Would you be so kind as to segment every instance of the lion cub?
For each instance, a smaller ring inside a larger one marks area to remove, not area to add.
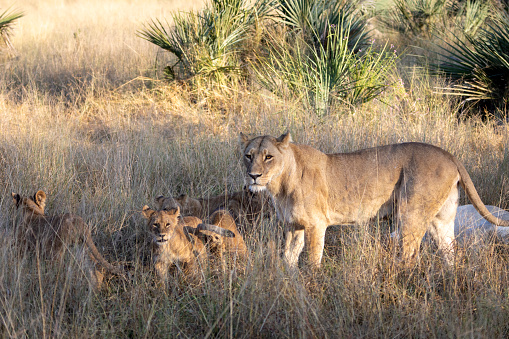
[[[266,217],[274,210],[268,200],[268,196],[263,193],[253,193],[244,186],[243,190],[224,195],[219,195],[208,198],[190,198],[187,194],[183,194],[177,197],[168,197],[160,196],[156,198],[156,202],[161,209],[180,206],[182,214],[194,216],[204,219],[208,217],[211,213],[217,210],[222,209],[228,210],[236,221],[243,219],[252,224],[257,218]]]
[[[209,219],[211,224],[230,231],[234,234],[234,237],[222,237],[215,233],[205,229],[206,224],[197,225],[201,235],[204,235],[211,251],[212,252],[221,259],[222,264],[224,264],[224,253],[231,259],[240,258],[245,259],[247,255],[247,248],[243,238],[238,230],[234,219],[228,211],[224,210],[218,210],[211,215]]]
[[[205,225],[200,228],[197,227],[202,223],[201,219],[191,216],[180,218],[180,207],[156,211],[145,205],[142,210],[142,214],[148,221],[147,226],[152,235],[152,252],[156,271],[161,281],[166,282],[168,281],[167,273],[170,266],[175,265],[179,268],[183,269],[184,273],[192,275],[196,274],[199,268],[207,264],[207,250],[203,240],[203,236],[200,236],[200,230],[212,232],[222,237],[226,236],[229,237],[234,236],[233,232],[221,228],[214,225]],[[179,267],[182,263],[183,267]]]
[[[17,233],[17,241],[20,249],[42,254],[46,257],[53,258],[59,257],[64,253],[68,246],[81,240],[87,245],[89,258],[94,262],[94,265],[86,265],[90,267],[89,274],[92,288],[97,289],[101,287],[103,276],[102,271],[95,266],[98,264],[111,273],[118,275],[123,276],[122,270],[106,261],[95,245],[91,237],[91,232],[81,217],[69,213],[51,216],[45,215],[46,195],[41,189],[35,193],[33,197],[22,197],[20,194],[12,193],[12,195],[16,208],[22,207],[23,215],[23,221],[22,226]]]

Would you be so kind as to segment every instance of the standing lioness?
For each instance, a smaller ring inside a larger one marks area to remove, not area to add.
[[[481,215],[493,224],[508,226],[509,221],[498,219],[489,212],[481,200],[465,168],[453,155],[435,146],[421,143],[404,143],[371,148],[350,153],[326,154],[309,146],[293,144],[289,132],[277,138],[270,136],[261,136],[250,139],[241,133],[240,138],[246,172],[246,180],[250,189],[255,192],[267,189],[275,204],[279,219],[291,225],[287,233],[284,256],[289,265],[296,266],[305,241],[309,247],[309,257],[311,264],[318,267],[321,263],[326,229],[329,225],[361,223],[366,222],[377,215],[386,216],[394,212],[400,233],[401,259],[407,264],[413,263],[418,254],[419,246],[425,232],[430,231],[448,264],[453,262],[454,221],[458,202],[458,186],[461,184],[470,200]]]

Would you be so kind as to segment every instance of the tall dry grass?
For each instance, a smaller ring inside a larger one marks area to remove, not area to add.
[[[318,118],[294,102],[284,102],[254,88],[238,88],[227,98],[199,98],[186,88],[138,78],[153,76],[155,60],[165,57],[134,34],[144,20],[166,14],[180,6],[163,1],[120,1],[103,2],[49,1],[18,3],[27,14],[19,23],[12,40],[20,57],[1,66],[0,85],[0,274],[0,332],[2,337],[421,337],[502,337],[508,335],[509,303],[509,257],[506,246],[491,244],[477,251],[468,251],[451,272],[443,269],[432,248],[423,248],[421,262],[412,273],[395,269],[392,252],[385,241],[392,225],[383,221],[362,225],[328,229],[323,269],[308,273],[304,262],[300,273],[287,272],[280,258],[284,226],[272,219],[255,224],[245,237],[251,254],[245,268],[221,274],[207,271],[203,283],[193,285],[177,277],[165,290],[155,286],[145,245],[146,231],[140,208],[159,194],[206,196],[242,188],[242,168],[238,151],[238,130],[255,134],[278,134],[290,129],[296,142],[309,144],[327,152],[346,151],[394,142],[423,141],[443,147],[463,160],[484,202],[507,208],[509,199],[509,150],[508,125],[496,121],[458,120],[453,111],[458,103],[435,93],[436,80],[415,72],[404,73],[405,83],[383,93],[376,101],[355,108],[333,107],[329,116]],[[94,239],[108,260],[129,268],[129,281],[111,277],[105,288],[97,293],[90,291],[78,260],[80,248],[71,249],[61,264],[55,265],[30,255],[18,258],[14,238],[20,218],[10,198],[11,191],[31,194],[40,188],[48,193],[48,213],[73,212],[82,216],[92,228]]]

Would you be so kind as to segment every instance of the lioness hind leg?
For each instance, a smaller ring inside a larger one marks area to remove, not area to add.
[[[431,235],[436,241],[438,248],[446,263],[451,267],[454,263],[454,241],[455,237],[454,230],[454,223],[458,205],[459,193],[456,184],[452,189],[446,201],[438,213],[432,220],[429,231]]]
[[[399,255],[399,259],[404,266],[409,267],[413,266],[419,256],[420,245],[427,228],[427,221],[425,221],[430,219],[422,215],[422,213],[416,209],[410,210],[409,211],[405,203],[399,209],[398,225],[399,235],[398,239],[401,247],[401,251]]]

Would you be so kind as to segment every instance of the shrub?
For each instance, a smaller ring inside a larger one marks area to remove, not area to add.
[[[315,39],[321,42],[317,44],[306,41],[306,37],[298,33],[290,33],[283,39],[271,38],[268,55],[259,57],[257,66],[253,67],[261,84],[266,88],[282,97],[290,97],[299,99],[316,111],[318,115],[328,114],[331,106],[334,102],[345,103],[349,105],[356,105],[370,101],[389,85],[387,78],[388,73],[394,69],[396,56],[394,52],[389,50],[386,46],[377,51],[371,46],[359,49],[360,40],[355,35],[353,43],[349,34],[352,22],[344,15],[338,25],[330,25],[326,31],[326,37],[321,37],[315,32]]]
[[[257,0],[253,6],[249,6],[247,0],[212,0],[201,12],[174,13],[172,17],[174,24],[173,28],[167,28],[168,23],[164,24],[160,20],[155,20],[145,26],[144,30],[139,31],[139,36],[171,53],[176,57],[177,61],[174,65],[166,67],[165,72],[166,76],[171,79],[189,79],[194,78],[195,82],[202,82],[226,85],[229,81],[243,75],[243,71],[240,56],[242,52],[242,44],[248,37],[249,32],[253,29],[259,19],[266,15],[270,7],[267,0]]]
[[[0,14],[0,45],[4,44],[10,49],[14,48],[10,45],[9,36],[12,31],[13,24],[20,18],[25,14],[23,12],[6,10]]]
[[[464,103],[480,104],[482,108],[505,107],[509,94],[509,14],[501,11],[497,18],[485,27],[478,30],[476,35],[464,34],[464,40],[458,37],[450,42],[444,42],[444,46],[439,46],[440,53],[444,60],[438,63],[432,64],[433,70],[450,78],[454,82],[451,86],[445,89],[445,93],[462,97]]]

